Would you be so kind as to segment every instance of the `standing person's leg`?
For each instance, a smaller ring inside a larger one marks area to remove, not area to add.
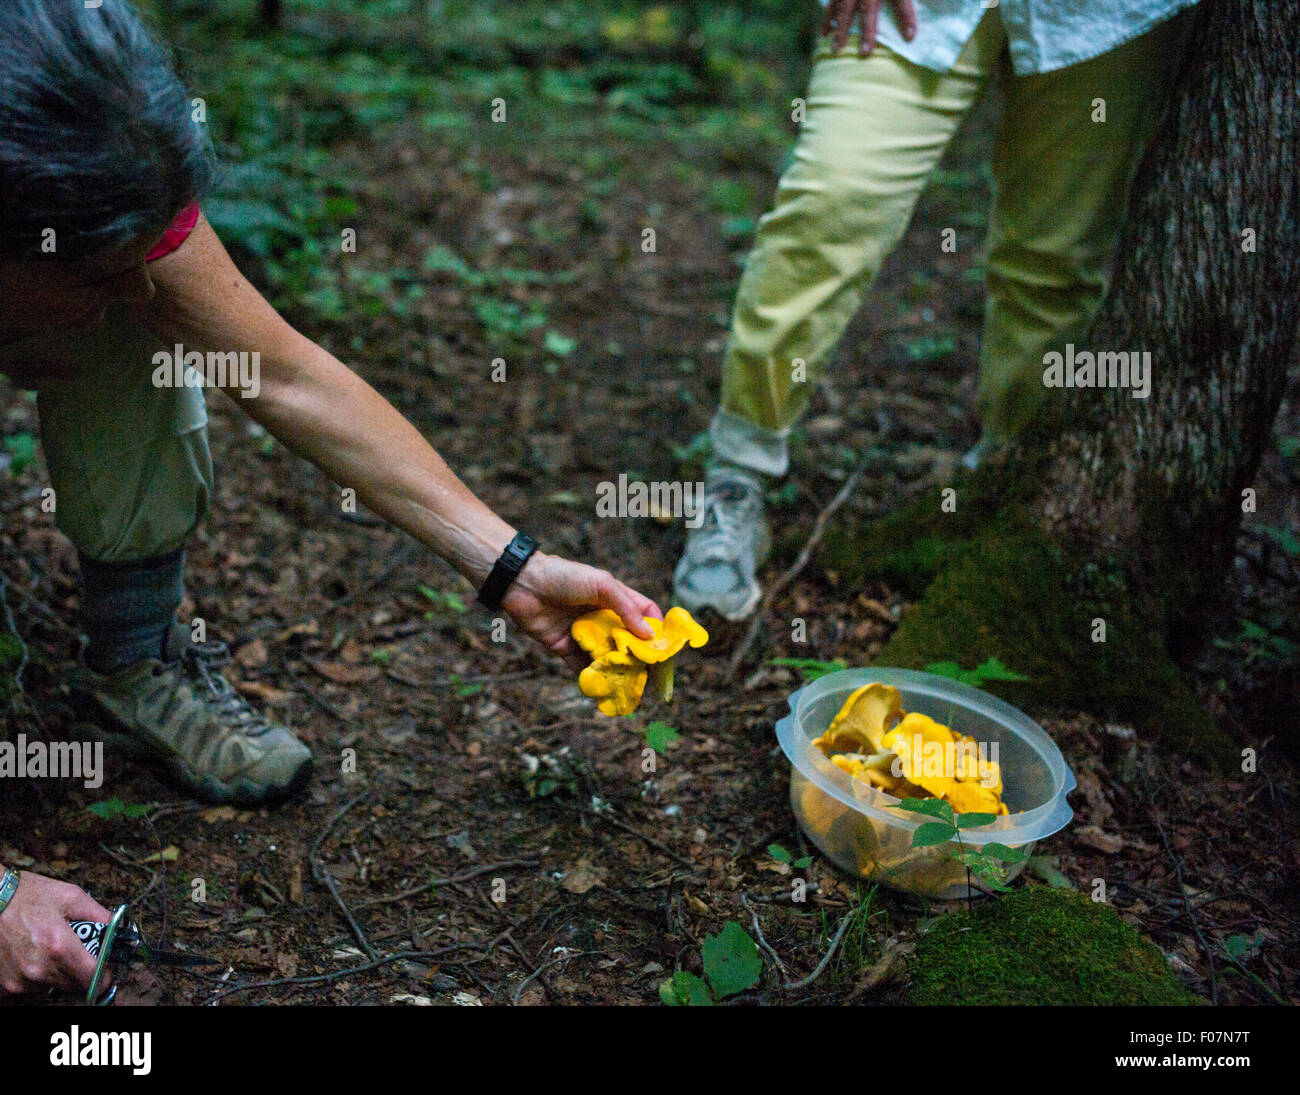
[[[85,718],[126,752],[158,762],[190,789],[210,800],[260,802],[285,794],[306,782],[311,753],[285,729],[260,717],[219,674],[225,651],[221,643],[196,643],[174,617],[182,596],[183,544],[206,514],[213,481],[203,393],[199,388],[159,388],[152,383],[153,355],[163,346],[121,310],[112,310],[96,331],[62,333],[31,342],[23,368],[6,368],[18,383],[37,388],[43,446],[54,492],[56,521],[78,550],[82,573],[81,621],[91,641],[73,687],[73,700]]]
[[[1132,41],[1094,59],[1053,72],[1009,78],[994,148],[995,201],[990,226],[987,311],[981,355],[979,402],[987,446],[1012,438],[1033,416],[1043,398],[1043,355],[1084,337],[1108,286],[1109,269],[1126,209],[1129,184],[1151,129],[1160,120],[1180,60],[1186,17],[1178,16]]]
[[[761,513],[762,475],[783,475],[788,465],[787,435],[805,408],[818,372],[844,332],[883,261],[902,236],[925,182],[966,112],[976,100],[1006,43],[996,11],[987,14],[951,72],[939,73],[916,66],[881,45],[863,59],[855,37],[837,54],[827,38],[818,45],[806,99],[806,114],[790,164],[780,181],[772,209],[763,217],[738,290],[730,341],[724,362],[721,405],[710,425],[714,459],[707,478],[704,523],[691,533],[674,578],[674,600],[693,610],[710,606],[732,620],[745,617],[756,605],[760,594],[754,573],[766,546]]]

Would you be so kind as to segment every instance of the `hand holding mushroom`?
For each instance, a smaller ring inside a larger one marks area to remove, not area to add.
[[[580,673],[579,686],[583,694],[597,700],[599,710],[608,715],[626,715],[636,710],[642,697],[647,680],[653,680],[658,695],[666,703],[673,697],[674,658],[687,645],[698,649],[708,642],[708,633],[682,607],[670,608],[663,620],[647,617],[642,621],[653,634],[648,638],[639,637],[623,626],[617,613],[604,609],[589,613],[573,622],[571,636],[594,660]]]
[[[577,671],[587,663],[570,634],[571,626],[584,615],[593,615],[593,606],[598,606],[619,625],[641,628],[647,640],[653,636],[651,625],[662,614],[653,601],[617,580],[607,571],[538,551],[534,554],[504,596],[502,606],[528,636],[562,658]]]

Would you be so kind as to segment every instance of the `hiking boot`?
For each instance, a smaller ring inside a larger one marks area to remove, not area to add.
[[[224,642],[193,643],[184,627],[173,625],[167,639],[166,659],[148,658],[103,675],[83,665],[73,675],[71,703],[92,726],[84,727],[127,756],[157,764],[177,782],[205,802],[256,805],[284,798],[303,787],[310,774],[311,752],[285,728],[259,715],[222,675],[219,668],[230,658]]]
[[[702,524],[688,532],[684,553],[674,572],[673,601],[693,613],[709,607],[730,621],[741,621],[753,612],[762,594],[755,575],[770,551],[770,537],[763,515],[763,481],[760,475],[732,465],[718,463],[709,467],[706,477]]]

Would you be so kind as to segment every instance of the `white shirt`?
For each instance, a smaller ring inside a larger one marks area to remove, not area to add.
[[[917,28],[912,42],[905,41],[897,29],[892,5],[886,0],[881,0],[876,40],[916,65],[939,71],[949,71],[990,6],[1001,17],[1007,36],[1013,71],[1018,75],[1048,72],[1097,57],[1142,34],[1192,4],[1197,0],[914,0]]]

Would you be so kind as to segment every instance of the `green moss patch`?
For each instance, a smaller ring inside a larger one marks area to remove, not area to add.
[[[1193,1005],[1205,1002],[1178,982],[1165,958],[1153,944],[1124,922],[1111,907],[1070,891],[1035,885],[980,904],[972,910],[941,917],[921,936],[910,962],[906,1003],[926,1005]]]
[[[931,663],[948,660],[970,668],[993,656],[1030,680],[1023,682],[991,682],[985,687],[1016,705],[1041,710],[1078,710],[1127,723],[1212,765],[1232,764],[1236,751],[1199,702],[1149,623],[1140,620],[1118,596],[1106,603],[1068,590],[1071,565],[1032,523],[1007,510],[969,542],[951,547],[949,561],[900,625],[877,660],[878,664],[921,669]],[[1099,630],[1104,625],[1105,641],[1093,641]]]
[[[919,602],[906,614],[876,664],[918,669],[947,660],[969,669],[993,657],[1030,680],[1023,682],[990,682],[988,690],[1019,706],[1041,711],[1080,711],[1126,723],[1217,768],[1237,763],[1237,751],[1204,709],[1170,656],[1157,626],[1135,610],[1121,578],[1083,557],[1071,557],[1069,545],[1053,544],[1019,500],[1033,496],[1037,467],[1030,457],[956,476],[957,508],[943,513],[937,493],[918,496],[884,519],[862,526],[845,524],[829,529],[817,556],[823,568],[849,587],[879,578]],[[1104,623],[1105,641],[1094,641],[1098,619]]]

